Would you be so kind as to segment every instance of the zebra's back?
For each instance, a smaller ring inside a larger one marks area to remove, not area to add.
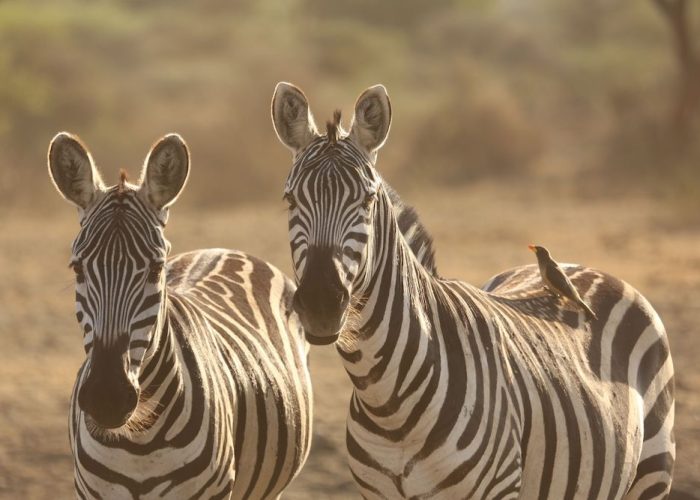
[[[291,306],[295,287],[291,281],[272,265],[250,255],[230,250],[205,250],[178,255],[171,260],[168,271],[168,286],[180,307],[187,301],[195,306],[216,333],[215,340],[224,363],[231,378],[222,384],[234,390],[237,403],[235,421],[231,428],[234,440],[236,476],[231,498],[275,498],[298,472],[306,459],[310,447],[312,394],[307,364],[307,348],[302,329]],[[222,309],[227,307],[230,313],[222,315]]]

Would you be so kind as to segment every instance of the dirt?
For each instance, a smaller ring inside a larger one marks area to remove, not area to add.
[[[416,207],[435,239],[440,273],[479,285],[501,270],[533,261],[527,243],[539,243],[548,246],[558,260],[585,264],[608,271],[636,286],[654,304],[668,330],[676,373],[676,418],[677,462],[673,498],[699,498],[700,484],[700,351],[697,327],[700,316],[700,224],[690,215],[679,214],[658,200],[636,194],[613,198],[582,198],[568,189],[525,185],[504,186],[488,183],[458,189],[414,191],[404,198]],[[0,338],[4,359],[0,366],[0,498],[72,498],[72,465],[67,436],[68,401],[76,372],[83,357],[81,339],[74,316],[72,273],[67,267],[71,241],[78,228],[76,213],[57,197],[49,213],[44,217],[9,211],[0,221]],[[351,388],[333,347],[312,349],[311,366],[315,395],[314,445],[305,469],[287,492],[284,498],[357,498],[345,460],[344,425]],[[253,205],[225,210],[202,212],[190,207],[174,207],[167,231],[175,252],[205,247],[237,248],[247,251],[290,271],[285,211],[282,203],[273,205]]]

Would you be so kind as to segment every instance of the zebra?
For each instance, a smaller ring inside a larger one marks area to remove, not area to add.
[[[82,330],[86,358],[77,375],[70,403],[69,439],[74,460],[74,482],[77,498],[277,498],[302,468],[311,446],[312,392],[307,363],[308,346],[297,314],[292,310],[293,282],[272,265],[239,251],[216,249],[192,251],[167,258],[171,247],[164,234],[170,206],[176,201],[189,175],[190,154],[184,141],[176,133],[163,137],[149,151],[138,183],[129,183],[123,170],[118,185],[106,188],[88,150],[76,136],[62,132],[51,141],[48,154],[49,175],[60,194],[78,208],[80,229],[73,243],[70,265],[76,276],[76,316]]]
[[[581,312],[561,308],[554,297],[542,291],[537,266],[529,265],[497,275],[482,289],[438,275],[430,248],[421,254],[413,241],[403,235],[394,208],[396,198],[376,169],[377,154],[387,138],[391,120],[391,103],[383,85],[368,88],[357,99],[349,132],[342,129],[338,112],[319,134],[303,91],[283,81],[277,85],[272,101],[272,121],[279,140],[292,151],[293,161],[283,194],[289,205],[289,238],[297,287],[293,302],[311,344],[334,344],[353,386],[346,428],[346,444],[352,476],[363,498],[486,498],[490,499],[665,498],[669,493],[675,456],[673,367],[664,325],[647,300],[628,284],[603,272],[576,265],[565,266],[565,272],[600,318],[587,325]]]

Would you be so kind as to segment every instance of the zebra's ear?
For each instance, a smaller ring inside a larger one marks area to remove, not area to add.
[[[302,150],[315,138],[319,135],[306,97],[302,91],[294,85],[284,82],[279,82],[275,89],[272,100],[271,111],[274,128],[279,140],[295,154]]]
[[[391,104],[385,87],[380,84],[366,89],[358,98],[355,105],[355,114],[352,121],[350,132],[350,137],[370,154],[381,148],[387,138],[391,123]]]
[[[189,173],[190,156],[188,148],[183,139],[177,134],[169,134],[158,141],[151,149],[146,158],[141,176],[139,193],[157,209],[165,209],[174,202],[181,192],[187,180]]]
[[[67,200],[73,203],[81,209],[86,209],[94,200],[97,192],[104,189],[104,184],[90,154],[78,137],[66,132],[60,132],[51,141],[48,152],[48,167],[50,178],[61,195]]]

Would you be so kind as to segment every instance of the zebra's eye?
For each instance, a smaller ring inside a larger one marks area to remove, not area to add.
[[[81,284],[84,280],[84,273],[82,264],[80,261],[70,262],[69,266],[74,272],[76,277],[76,281]]]
[[[290,193],[285,193],[283,197],[284,200],[288,203],[289,207],[290,210],[296,208],[297,205],[295,197]]]
[[[370,193],[365,196],[365,197],[362,203],[362,207],[366,210],[369,210],[372,205],[376,199],[376,193]]]
[[[147,281],[151,283],[155,283],[159,280],[164,264],[163,262],[154,262],[150,264],[147,279]]]

